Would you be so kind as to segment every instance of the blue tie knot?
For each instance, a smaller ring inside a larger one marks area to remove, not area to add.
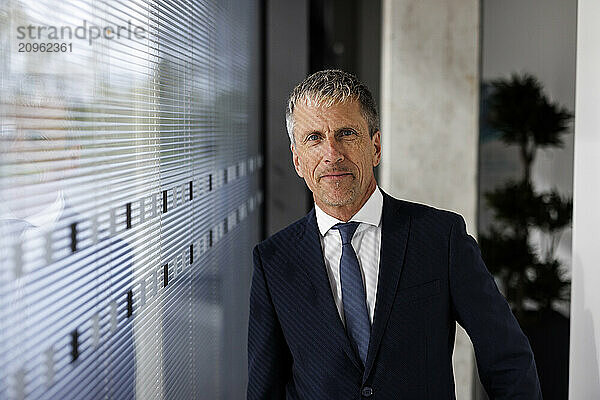
[[[338,229],[340,233],[342,240],[342,245],[350,244],[353,236],[360,223],[358,222],[350,222],[346,223],[339,223],[333,226],[334,229]]]

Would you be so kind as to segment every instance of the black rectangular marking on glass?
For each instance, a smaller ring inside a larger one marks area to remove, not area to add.
[[[224,170],[224,184],[227,184],[228,182],[228,171],[226,167]]]
[[[236,225],[240,223],[240,212],[239,207],[237,210],[236,208],[235,221]]]
[[[236,174],[235,174],[236,176],[234,177],[239,178],[240,174],[240,168],[239,164],[236,164]]]
[[[130,289],[127,293],[127,318],[131,317],[133,313],[133,291]]]
[[[126,204],[126,229],[130,229],[132,226],[131,214],[131,210],[132,206],[131,207],[131,202],[130,202]]]
[[[209,174],[209,191],[212,191],[212,174]]]
[[[167,211],[167,190],[164,190],[163,193],[163,213],[166,213]]]
[[[168,284],[168,263],[163,266],[164,285],[162,286],[166,287]]]
[[[194,264],[193,263],[193,245],[192,243],[189,247],[190,255],[190,265]]]
[[[71,332],[71,363],[76,361],[78,359],[79,355],[78,342],[79,334],[77,329],[76,329]]]
[[[227,234],[228,232],[228,218],[224,218],[223,222],[224,224],[224,233]]]
[[[193,199],[193,181],[189,181],[189,198],[191,202]]]
[[[71,231],[71,244],[70,246],[73,253],[77,251],[77,223],[72,223],[70,227]]]
[[[209,232],[209,247],[212,247],[213,243],[213,233],[212,228]]]

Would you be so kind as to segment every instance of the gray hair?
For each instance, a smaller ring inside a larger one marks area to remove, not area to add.
[[[286,110],[286,125],[291,144],[295,144],[294,133],[293,135],[294,123],[293,112],[296,105],[302,101],[310,105],[323,106],[328,107],[336,103],[342,103],[348,101],[359,101],[361,112],[368,125],[369,133],[371,137],[379,130],[379,118],[375,103],[371,93],[365,84],[359,81],[356,76],[341,70],[323,70],[312,74],[306,78],[293,89],[289,97]]]

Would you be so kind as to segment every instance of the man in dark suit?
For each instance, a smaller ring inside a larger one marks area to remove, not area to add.
[[[483,262],[476,241],[466,233],[464,220],[458,214],[392,198],[378,188],[373,171],[381,156],[380,134],[376,109],[370,91],[353,76],[342,71],[330,70],[315,73],[298,85],[291,94],[286,115],[294,166],[313,194],[315,206],[306,216],[254,247],[254,272],[252,280],[248,341],[249,361],[248,399],[453,399],[455,394],[452,360],[456,321],[465,328],[474,345],[480,378],[491,399],[541,399],[536,367],[529,343]]]

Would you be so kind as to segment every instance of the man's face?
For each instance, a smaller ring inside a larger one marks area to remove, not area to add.
[[[368,124],[361,114],[359,101],[348,101],[343,103],[335,103],[330,106],[310,106],[301,101],[294,109],[294,130],[295,144],[291,146],[294,166],[299,176],[303,178],[311,191],[317,205],[325,211],[337,207],[341,207],[356,212],[368,198],[374,189],[376,184],[373,171],[373,167],[379,164],[381,152],[379,130],[370,138]]]

